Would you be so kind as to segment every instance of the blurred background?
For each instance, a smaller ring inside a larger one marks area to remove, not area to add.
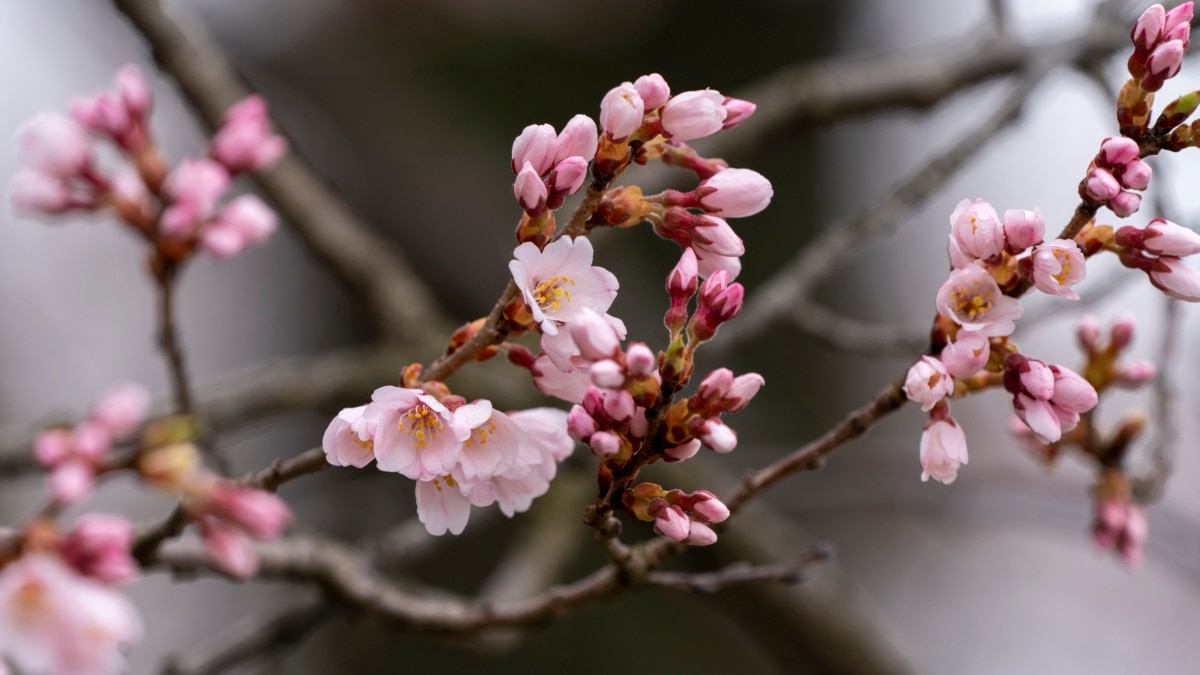
[[[717,547],[687,556],[686,565],[700,570],[741,559],[778,560],[822,540],[838,554],[805,584],[696,597],[654,590],[585,610],[525,637],[479,649],[414,634],[330,605],[306,639],[228,672],[253,673],[380,673],[434,667],[446,672],[605,673],[629,669],[756,673],[1083,673],[1186,672],[1200,657],[1191,629],[1200,619],[1200,471],[1189,455],[1198,429],[1194,313],[1184,307],[1179,349],[1164,370],[1178,390],[1173,407],[1182,442],[1164,501],[1150,508],[1151,536],[1144,566],[1133,573],[1090,542],[1090,468],[1069,459],[1048,472],[1005,433],[1009,402],[999,391],[954,406],[969,438],[971,463],[952,486],[921,482],[917,451],[923,416],[907,408],[831,459],[825,470],[794,477],[768,495],[769,509],[745,513]],[[578,111],[594,116],[609,87],[651,71],[663,74],[675,91],[707,87],[750,98],[791,68],[824,61],[872,63],[889,54],[950,54],[996,32],[995,2],[925,0],[578,0],[173,0],[164,6],[196,16],[270,105],[279,125],[357,212],[392,240],[457,322],[486,314],[505,282],[517,210],[508,165],[512,138],[529,123],[561,125]],[[96,393],[118,380],[137,379],[165,398],[168,383],[153,341],[153,296],[139,243],[103,220],[37,223],[3,209],[0,226],[0,424],[13,439],[47,423],[79,416]],[[1052,232],[1066,223],[1076,203],[1075,188],[1101,138],[1115,132],[1109,88],[1122,82],[1124,47],[1087,73],[1064,66],[1044,77],[1020,115],[885,236],[836,264],[815,291],[821,305],[881,333],[923,336],[944,271],[947,217],[960,198],[985,198],[999,209],[1040,207]],[[930,157],[952,146],[1007,99],[1013,83],[1003,77],[969,87],[921,109],[904,108],[833,120],[782,120],[760,135],[737,129],[713,140],[715,153],[772,179],[776,197],[767,212],[734,224],[748,247],[741,279],[751,298],[814,237],[878,203]],[[314,355],[371,339],[362,305],[284,229],[266,246],[223,264],[200,259],[185,275],[180,303],[182,337],[198,384],[211,387],[278,358]],[[891,347],[886,354],[851,354],[781,319],[714,352],[704,366],[762,372],[769,383],[751,408],[730,420],[742,439],[736,454],[701,458],[692,474],[655,473],[672,487],[717,489],[809,440],[905,371],[922,348]],[[169,78],[158,73],[141,38],[109,3],[92,0],[0,0],[0,68],[9,93],[0,109],[0,129],[11,136],[31,116],[107,86],[119,64],[138,62],[150,76],[157,98],[154,128],[172,159],[202,150],[203,130]],[[211,641],[305,597],[290,586],[199,579],[176,583],[155,574],[131,590],[147,621],[147,640],[132,653],[133,672],[156,672],[172,654],[187,663]],[[489,575],[515,540],[587,502],[589,457],[579,457],[554,492],[513,523],[476,511],[465,535],[399,557],[394,571],[467,594],[499,582]],[[413,514],[410,481],[372,471],[333,470],[289,484],[282,492],[309,528],[352,542],[394,531]],[[597,233],[598,263],[617,273],[623,289],[612,311],[629,323],[631,338],[657,344],[666,300],[661,284],[679,253],[644,229]],[[239,473],[315,446],[332,412],[368,398],[369,389],[321,410],[254,421],[222,437]],[[1139,319],[1136,355],[1157,359],[1166,304],[1141,276],[1105,262],[1089,265],[1089,284],[1108,284],[1103,299],[1086,307],[1106,321],[1126,312]],[[1000,25],[1017,44],[1055,44],[1087,31],[1094,3],[1083,0],[1009,0]],[[1026,303],[1047,316],[1016,336],[1025,352],[1070,366],[1079,360],[1072,338],[1080,310],[1065,300],[1040,297]],[[1200,159],[1195,152],[1155,160],[1156,180],[1135,225],[1154,217],[1156,190],[1181,224],[1200,223],[1195,185]],[[169,503],[120,482],[106,486],[88,510],[118,509],[142,520],[160,515]],[[603,561],[585,528],[578,526],[562,549],[561,579],[575,578]],[[32,509],[41,488],[33,479],[0,490],[0,518],[14,524]],[[688,177],[635,168],[619,182],[688,188]],[[1105,398],[1100,423],[1154,402],[1140,394]],[[1189,63],[1158,100],[1196,87],[1200,77]],[[380,371],[379,386],[408,361],[429,361],[436,352],[416,350]],[[10,152],[0,153],[0,180],[7,181],[17,166]]]

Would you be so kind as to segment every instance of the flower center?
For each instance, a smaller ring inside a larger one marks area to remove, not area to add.
[[[1051,276],[1059,285],[1066,285],[1072,268],[1069,256],[1064,252],[1055,250],[1053,254],[1055,258],[1060,264],[1060,273]]]
[[[429,444],[436,439],[443,426],[442,421],[438,415],[423,403],[419,403],[402,416],[397,426],[398,431],[409,434],[412,445],[416,448],[421,449],[428,448]]]
[[[957,314],[975,320],[987,315],[993,309],[993,289],[980,290],[978,281],[967,286],[961,286],[954,289],[952,306]]]
[[[563,303],[571,301],[571,296],[566,287],[575,285],[575,280],[565,276],[555,276],[542,281],[534,290],[533,295],[539,307],[544,310],[554,311],[559,309]]]
[[[472,435],[464,441],[464,446],[469,446],[474,444],[477,437],[481,446],[488,442],[488,436],[494,433],[496,429],[495,423],[489,418],[487,422],[472,430]]]
[[[439,493],[443,490],[442,483],[444,481],[447,487],[452,488],[457,487],[457,483],[452,476],[448,475],[433,479],[432,484]]]

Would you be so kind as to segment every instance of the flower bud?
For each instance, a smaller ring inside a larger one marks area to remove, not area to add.
[[[556,164],[549,178],[549,182],[555,191],[564,195],[575,194],[582,186],[587,174],[587,160],[579,156],[573,156],[565,159]]]
[[[922,410],[927,412],[954,390],[954,382],[944,364],[936,358],[928,356],[922,356],[920,360],[910,368],[907,374],[904,389],[906,395],[910,400],[922,404]]]
[[[726,97],[723,104],[726,110],[726,117],[722,129],[727,130],[737,126],[746,119],[753,115],[756,110],[756,104],[745,100],[730,97]]]
[[[38,115],[17,132],[17,155],[20,162],[30,168],[51,176],[66,178],[81,174],[92,162],[92,142],[86,130],[72,118],[53,112],[45,112]]]
[[[675,140],[688,141],[709,136],[721,130],[727,114],[724,104],[725,97],[718,92],[708,89],[700,91],[687,91],[673,97],[662,107],[661,120],[664,133]]]
[[[619,437],[613,433],[608,431],[599,431],[592,434],[588,443],[589,447],[593,453],[602,458],[607,458],[616,455],[620,450],[621,443]]]
[[[662,106],[670,98],[670,88],[664,78],[657,72],[637,78],[632,85],[642,98],[645,111],[652,111]]]
[[[707,523],[719,523],[724,521],[731,515],[727,506],[712,493],[701,489],[691,495],[692,502],[690,510]]]
[[[574,440],[580,442],[586,442],[589,437],[597,431],[597,422],[579,405],[573,405],[567,416],[567,430],[570,437]]]
[[[526,126],[520,135],[514,139],[512,147],[510,167],[515,175],[519,173],[526,163],[530,164],[539,177],[545,175],[554,163],[557,146],[557,136],[552,126],[548,124]]]
[[[1183,257],[1200,253],[1200,235],[1192,230],[1161,218],[1156,218],[1150,222],[1143,232],[1143,239],[1141,248],[1151,253],[1179,257]]]
[[[621,142],[627,139],[642,126],[644,115],[644,101],[631,83],[625,82],[609,91],[602,100],[599,122],[609,139],[615,142]]]
[[[1162,36],[1165,23],[1165,10],[1161,4],[1154,4],[1145,10],[1135,23],[1130,36],[1136,49],[1149,52]]]
[[[1123,187],[1133,190],[1145,190],[1149,185],[1152,175],[1152,170],[1150,165],[1140,159],[1133,159],[1125,165],[1124,169],[1120,174],[1119,181]]]
[[[1096,202],[1107,202],[1117,196],[1121,190],[1120,184],[1108,169],[1094,168],[1087,175],[1084,185],[1084,196]]]
[[[548,194],[546,186],[533,165],[526,161],[522,168],[517,174],[513,187],[513,193],[523,210],[530,213],[537,213],[544,209]]]
[[[1102,166],[1108,168],[1121,167],[1133,160],[1138,158],[1140,154],[1140,149],[1136,141],[1123,136],[1105,138],[1102,142],[1097,158]]]
[[[1200,302],[1200,275],[1185,264],[1178,257],[1164,256],[1154,261],[1152,266],[1148,273],[1151,283],[1172,298],[1193,302]]]
[[[626,378],[625,370],[619,363],[610,359],[604,359],[591,364],[589,373],[594,384],[598,387],[606,389],[617,389],[624,385]]]
[[[1018,253],[1038,244],[1044,240],[1045,227],[1044,222],[1040,209],[1036,208],[1032,211],[1024,210],[1007,210],[1004,215],[1003,229],[1009,250]]]
[[[711,214],[727,218],[747,217],[757,214],[767,207],[773,195],[773,190],[769,181],[759,173],[748,169],[729,168],[718,172],[700,185],[697,192],[706,194],[700,198],[701,206]]]
[[[1129,191],[1122,191],[1108,201],[1107,205],[1112,212],[1119,217],[1124,218],[1131,216],[1139,210],[1142,197]]]
[[[978,332],[961,330],[958,334],[954,342],[946,346],[940,355],[940,360],[949,374],[958,379],[967,379],[979,372],[987,363],[990,355],[990,340]]]
[[[663,450],[664,457],[667,462],[672,463],[685,461],[696,455],[701,447],[701,442],[697,439],[693,439],[681,445],[668,448]]]
[[[703,523],[695,522],[691,522],[688,536],[683,542],[693,546],[707,546],[717,542],[717,535],[713,529]]]
[[[692,524],[679,506],[667,505],[659,508],[654,515],[654,530],[659,534],[673,540],[682,542],[688,537]]]
[[[644,343],[632,343],[626,351],[626,367],[630,375],[637,377],[648,377],[657,370],[657,358],[654,352]]]

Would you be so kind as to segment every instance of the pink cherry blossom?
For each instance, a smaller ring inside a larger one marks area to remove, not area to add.
[[[556,137],[553,161],[556,165],[572,157],[582,158],[585,164],[593,159],[598,145],[598,134],[596,122],[586,115],[577,114],[563,127],[563,131]]]
[[[364,418],[363,414],[367,405],[341,410],[328,426],[323,437],[322,444],[328,463],[335,466],[351,466],[362,468],[374,460],[374,429]]]
[[[1107,202],[1107,205],[1114,214],[1121,218],[1125,218],[1130,216],[1137,212],[1140,208],[1141,200],[1141,196],[1128,191],[1121,191]]]
[[[600,125],[609,139],[615,142],[623,142],[641,127],[645,111],[644,102],[632,83],[625,82],[609,91],[601,101],[599,121]]]
[[[1145,190],[1148,186],[1152,177],[1152,170],[1149,164],[1139,159],[1133,159],[1125,165],[1117,178],[1123,187],[1134,190]]]
[[[945,347],[940,355],[940,360],[951,376],[960,379],[967,379],[979,372],[987,364],[990,354],[990,342],[988,338],[976,332],[960,330],[953,343]]]
[[[1131,33],[1131,38],[1136,48],[1148,52],[1161,39],[1165,23],[1165,10],[1161,4],[1154,4],[1147,8],[1135,23]]]
[[[161,226],[168,235],[181,237],[190,235],[195,224],[210,217],[218,201],[229,187],[230,175],[224,166],[206,158],[189,158],[182,161],[167,177],[162,190],[171,199],[171,204],[163,213]]]
[[[230,173],[257,172],[268,168],[287,152],[287,141],[272,131],[265,98],[255,95],[242,100],[226,112],[210,146],[211,157],[225,166]]]
[[[131,549],[134,543],[135,535],[133,524],[123,516],[92,513],[80,517],[73,527],[59,542],[59,552],[65,562],[82,575],[106,584],[119,584],[137,576],[139,569],[137,562],[131,557]]]
[[[735,449],[737,444],[737,436],[735,431],[716,418],[703,420],[697,425],[696,432],[697,436],[705,446],[720,454],[728,453]]]
[[[1072,287],[1086,278],[1086,264],[1083,254],[1073,240],[1059,239],[1037,247],[1032,254],[1033,274],[1033,283],[1037,289],[1048,294],[1061,296],[1076,301],[1079,297]]]
[[[926,481],[930,478],[947,485],[955,481],[960,467],[969,463],[965,435],[961,428],[952,418],[947,416],[943,418],[933,419],[925,426],[920,443],[920,461],[923,469],[922,480]]]
[[[1161,218],[1157,218],[1151,221],[1141,233],[1140,248],[1153,254],[1180,257],[1184,257],[1200,253],[1200,235],[1192,230]],[[1132,230],[1134,228],[1119,228],[1117,242],[1125,245],[1120,235],[1122,231]]]
[[[471,503],[467,496],[463,494],[460,483],[450,475],[416,481],[416,500],[418,519],[423,523],[430,534],[440,536],[448,532],[455,535],[461,534],[469,520]]]
[[[654,530],[659,534],[673,540],[682,542],[688,537],[692,525],[691,521],[679,506],[671,505],[663,505],[654,516]]]
[[[525,164],[529,164],[534,174],[540,177],[546,175],[553,165],[558,137],[552,126],[548,124],[528,125],[513,142],[511,157],[511,167],[514,174],[518,174]]]
[[[363,414],[367,424],[375,426],[374,451],[378,466],[382,471],[396,472],[415,480],[426,481],[449,474],[458,461],[464,440],[470,435],[470,430],[462,425],[444,405],[421,390],[386,386],[375,390]]]
[[[620,338],[611,324],[600,314],[589,308],[585,308],[569,326],[569,333],[581,356],[585,359],[592,362],[606,359],[610,359],[620,351]]]
[[[1036,208],[1032,211],[1024,210],[1007,210],[1004,215],[1003,228],[1005,238],[1010,252],[1018,253],[1043,242],[1045,230],[1044,222],[1040,209]]]
[[[572,403],[580,403],[592,381],[588,368],[584,365],[578,368],[572,367],[565,371],[557,367],[548,355],[543,354],[536,359],[531,369],[534,387],[542,394],[560,399]]]
[[[548,191],[545,183],[531,163],[526,162],[517,174],[513,187],[513,194],[522,208],[527,212],[536,213],[544,209],[548,195]]]
[[[706,546],[714,544],[717,540],[716,532],[706,524],[697,522],[691,522],[689,529],[688,535],[683,542],[693,546]]]
[[[200,242],[205,251],[217,259],[225,259],[239,254],[249,246],[264,243],[277,228],[277,217],[274,211],[254,195],[243,195],[229,202],[218,214],[215,219],[206,225],[200,233]]]
[[[488,480],[517,464],[521,447],[529,444],[529,440],[521,429],[504,413],[493,410],[490,401],[480,400],[460,407],[453,412],[458,425],[469,430],[470,435],[464,441],[453,474],[468,482],[478,479]]]
[[[30,168],[50,176],[65,178],[81,175],[92,162],[92,141],[85,129],[73,119],[57,112],[45,112],[38,115],[17,133],[17,155],[20,162]]]
[[[1086,196],[1097,202],[1105,203],[1116,197],[1121,191],[1121,185],[1109,170],[1097,167],[1090,171],[1084,181],[1084,192]]]
[[[967,330],[977,332],[988,337],[1000,337],[1010,335],[1015,329],[1015,321],[1022,316],[1023,310],[1018,300],[1003,295],[992,276],[983,268],[977,265],[971,265],[964,268],[953,270],[937,294],[937,308],[940,314],[953,320]]]
[[[1093,409],[1098,404],[1098,394],[1092,385],[1083,377],[1071,370],[1062,366],[1051,366],[1054,376],[1054,391],[1050,400],[1058,408],[1073,413],[1085,413]]]
[[[688,141],[709,136],[721,130],[727,114],[724,104],[725,97],[717,91],[706,89],[705,90],[684,92],[673,97],[662,107],[661,120],[664,133],[675,140]]]
[[[703,490],[692,493],[690,510],[706,523],[719,523],[725,521],[730,515],[730,509],[713,493]]]
[[[125,438],[136,430],[144,421],[149,409],[150,401],[149,393],[144,386],[134,383],[121,383],[104,392],[93,404],[89,416],[92,421],[100,425],[114,438]]]
[[[1151,283],[1170,297],[1191,302],[1200,302],[1200,274],[1186,265],[1181,259],[1171,256],[1163,256],[1154,261],[1148,273]]]
[[[726,97],[723,104],[726,110],[726,118],[723,124],[722,129],[727,130],[736,127],[755,113],[757,106],[752,102],[731,97]]]
[[[17,172],[9,185],[9,198],[14,210],[23,213],[35,214],[39,213],[52,215],[62,213],[69,210],[77,205],[70,186],[61,178],[38,171],[25,169]]]
[[[695,456],[698,452],[702,445],[698,439],[693,439],[682,445],[664,449],[663,453],[667,462],[680,462],[685,461]]]
[[[697,190],[698,193],[705,193],[700,199],[700,203],[710,214],[727,218],[736,218],[752,216],[764,210],[769,204],[773,195],[773,190],[769,181],[759,173],[748,169],[728,168],[718,172],[703,182]]]
[[[1116,550],[1130,567],[1136,567],[1141,564],[1144,552],[1144,545],[1148,535],[1148,523],[1143,510],[1139,507],[1126,501],[1114,499],[1102,499],[1097,502],[1093,525],[1093,538],[1097,546],[1103,550]]]
[[[910,400],[922,404],[922,410],[927,412],[943,399],[954,391],[954,380],[942,362],[933,357],[923,356],[920,360],[910,368],[907,374],[904,390],[906,395]]]
[[[634,377],[650,377],[657,369],[657,357],[646,343],[631,343],[626,351],[626,367],[630,375]]]
[[[510,271],[534,319],[544,333],[556,334],[562,324],[574,321],[585,308],[600,313],[606,312],[616,296],[619,285],[615,276],[607,270],[592,265],[593,249],[589,239],[582,237],[561,237],[539,251],[536,245],[530,242],[523,243],[514,250],[514,259],[509,264]]]
[[[111,588],[76,574],[57,557],[37,553],[26,555],[7,565],[0,573],[0,652],[23,672],[62,675],[116,675],[126,670],[122,651],[142,637],[142,624],[136,610],[126,597]]]
[[[998,256],[1005,248],[1005,234],[999,216],[993,207],[983,199],[970,200],[964,199],[957,204],[950,217],[951,235],[963,255],[976,260],[987,260]]]
[[[653,73],[638,78],[634,81],[633,86],[642,98],[646,111],[652,111],[662,106],[670,97],[670,89],[668,84],[660,74]]]

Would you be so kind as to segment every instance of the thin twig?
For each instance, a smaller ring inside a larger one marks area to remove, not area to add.
[[[382,336],[403,342],[421,341],[431,335],[445,335],[452,324],[438,307],[429,289],[421,282],[404,259],[368,225],[355,215],[294,149],[271,170],[255,179],[311,252],[365,302]],[[212,41],[203,25],[175,3],[167,14],[159,0],[112,0],[114,5],[147,41],[159,66],[177,82],[183,94],[211,130],[217,127],[226,109],[252,93],[220,48]]]
[[[743,562],[735,563],[717,571],[705,573],[654,571],[647,573],[645,584],[670,589],[706,593],[713,593],[730,588],[767,582],[774,583],[798,583],[804,580],[806,572],[811,566],[829,558],[830,552],[827,547],[818,546],[796,560],[768,565],[753,565]]]
[[[181,341],[177,329],[177,319],[175,315],[175,292],[178,269],[168,263],[158,276],[158,304],[157,343],[167,363],[175,409],[178,414],[187,415],[195,414],[191,383]]]

